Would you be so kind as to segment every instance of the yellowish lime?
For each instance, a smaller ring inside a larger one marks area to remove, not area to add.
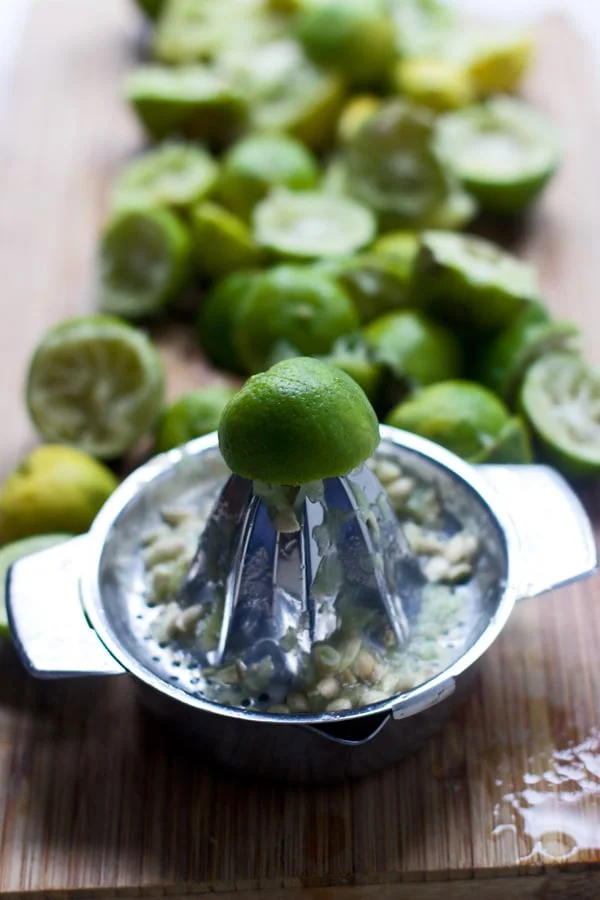
[[[26,457],[6,480],[0,491],[0,542],[4,543],[35,535],[62,532],[77,534],[87,531],[99,510],[119,483],[115,476],[106,466],[77,449],[61,445],[45,445],[35,449]]]
[[[442,112],[466,106],[475,101],[475,94],[472,83],[467,72],[463,66],[450,60],[435,58],[408,58],[398,62],[394,68],[393,83],[397,91],[416,103],[427,107],[437,112]]]

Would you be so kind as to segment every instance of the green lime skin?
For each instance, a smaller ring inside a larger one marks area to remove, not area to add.
[[[323,261],[317,264],[318,270],[326,273],[338,283],[351,298],[355,305],[362,323],[367,323],[389,311],[415,306],[419,299],[411,292],[411,267],[402,260],[393,257],[366,253],[353,256]]]
[[[292,190],[306,190],[316,188],[319,180],[319,169],[313,154],[299,142],[288,136],[280,135],[257,134],[245,138],[230,148],[224,157],[218,189],[219,198],[223,205],[245,220],[249,220],[256,204],[263,199],[272,187],[286,187]]]
[[[440,444],[464,459],[471,461],[478,458],[483,450],[495,444],[501,431],[509,421],[510,415],[503,403],[487,389],[473,382],[458,380],[438,383],[424,388],[412,397],[395,407],[389,414],[386,420],[392,426],[415,433]]]
[[[205,201],[192,208],[190,220],[193,243],[193,263],[199,275],[206,278],[219,278],[240,269],[247,269],[259,265],[261,261],[261,252],[254,243],[251,233],[245,222],[222,207],[209,201]]]
[[[536,307],[532,303],[522,311],[510,325],[491,340],[479,354],[476,370],[477,379],[494,391],[511,407],[515,406],[522,381],[528,367],[540,357],[556,351],[574,349],[580,330],[575,324],[565,321],[550,321],[548,316],[541,321]]]
[[[393,259],[404,268],[407,273],[411,273],[420,245],[419,232],[407,230],[400,230],[388,233],[378,238],[372,246],[370,251],[376,255]]]
[[[534,462],[534,455],[530,431],[522,418],[515,416],[502,428],[495,443],[485,449],[476,457],[470,461],[477,464],[526,464]]]
[[[358,326],[358,315],[349,297],[329,276],[310,269],[292,265],[276,267],[266,271],[253,288],[239,314],[234,339],[239,357],[250,374],[259,372],[268,366],[273,351],[278,343],[290,344],[301,354],[317,356],[327,354],[337,339],[356,330]]]
[[[343,148],[347,189],[358,201],[371,208],[377,217],[381,231],[422,228],[430,222],[432,214],[446,201],[452,186],[452,179],[446,162],[441,158],[435,144],[435,123],[431,113],[398,100],[386,101],[375,114],[369,117]]]
[[[397,378],[407,382],[413,387],[426,385],[458,378],[462,374],[463,365],[461,344],[450,330],[430,320],[420,312],[404,311],[391,313],[374,320],[363,332],[375,360],[384,365]]]
[[[191,277],[191,239],[186,226],[168,209],[129,209],[118,213],[110,219],[102,235],[100,245],[98,283],[96,288],[97,302],[101,312],[134,320],[162,312],[182,291]]]
[[[600,393],[600,371],[592,367],[580,356],[562,352],[542,356],[528,368],[521,388],[519,404],[520,409],[532,428],[536,441],[544,456],[565,474],[574,477],[592,477],[600,474],[600,417],[598,413]]]
[[[268,371],[251,377],[225,408],[219,428],[219,444],[223,458],[232,471],[246,478],[274,484],[297,485],[346,474],[358,466],[373,454],[379,443],[379,431],[376,415],[365,394],[355,381],[335,366],[313,359],[300,357],[279,362]]]
[[[539,299],[539,290],[535,270],[491,242],[479,237],[442,231],[426,231],[422,235],[413,275],[413,289],[423,304],[428,304],[431,314],[448,323],[463,333],[498,331],[508,325],[528,302]]]
[[[495,97],[484,103],[443,116],[438,123],[438,140],[439,146],[459,180],[477,200],[483,209],[497,213],[520,213],[530,206],[539,196],[558,168],[561,155],[559,139],[553,127],[522,101],[508,97]]]
[[[197,332],[203,351],[213,364],[222,369],[238,374],[243,374],[245,370],[239,356],[235,342],[235,335],[240,312],[246,300],[260,276],[260,271],[249,270],[235,272],[216,282],[206,295],[200,307],[197,318]]]
[[[356,0],[352,3],[342,0],[324,0],[316,4],[308,4],[300,15],[297,28],[297,35],[309,57],[319,65],[338,69],[348,83],[355,87],[370,87],[381,83],[395,60],[396,52],[392,23],[385,13],[383,4],[377,0]]]
[[[150,136],[158,140],[174,135],[186,137],[220,148],[237,138],[247,124],[248,105],[241,92],[232,86],[229,80],[206,66],[196,65],[172,67],[157,65],[143,65],[126,77],[125,96]]]
[[[189,392],[178,399],[164,411],[158,426],[155,448],[157,453],[165,452],[199,437],[217,430],[223,410],[235,393],[235,389],[225,386],[214,386]]]
[[[9,639],[10,635],[6,606],[6,584],[9,567],[19,560],[34,553],[40,552],[70,540],[73,535],[69,534],[49,534],[26,538],[12,542],[0,548],[0,638]]]

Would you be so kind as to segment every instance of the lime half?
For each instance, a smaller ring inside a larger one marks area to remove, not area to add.
[[[171,212],[165,209],[149,209],[127,210],[116,214],[108,223],[101,239],[97,293],[98,306],[103,313],[134,319],[142,318],[162,311],[184,287],[190,274],[191,241],[186,226]]]
[[[536,199],[557,169],[560,159],[560,143],[555,129],[538,114],[522,101],[507,97],[496,97],[482,104],[441,117],[438,125],[439,147],[458,178],[486,209],[499,212],[520,212]]]
[[[414,102],[439,112],[461,108],[473,102],[475,98],[472,84],[464,67],[450,60],[426,58],[407,58],[397,63],[394,72],[394,85],[399,92]]]
[[[213,157],[202,148],[196,145],[177,142],[166,142],[161,146],[147,151],[127,165],[120,173],[113,189],[113,207],[120,210],[150,206],[166,206],[177,210],[186,208],[204,198],[211,192],[217,180],[218,166]]]
[[[276,347],[282,343],[291,345],[298,354],[319,356],[328,353],[337,339],[356,330],[358,326],[357,313],[349,297],[333,280],[323,273],[299,266],[283,265],[268,270],[257,281],[241,309],[237,319],[235,342],[240,358],[249,373],[261,371],[269,365]]]
[[[451,331],[415,311],[392,312],[373,321],[364,331],[365,337],[376,361],[386,366],[396,378],[406,381],[412,386],[430,384],[459,377],[462,369],[462,349],[457,339]]]
[[[520,398],[522,409],[536,436],[551,459],[569,475],[592,475],[600,472],[600,372],[578,356],[562,353],[557,353],[542,357],[529,368],[525,377]]]
[[[29,368],[26,392],[28,408],[33,422],[41,436],[48,441],[71,444],[101,459],[118,457],[134,446],[140,438],[152,430],[162,407],[164,378],[161,360],[149,339],[140,331],[116,319],[100,316],[91,316],[66,321],[47,332],[38,345]]]
[[[251,378],[229,403],[222,416],[219,431],[219,445],[227,465],[235,472],[247,478],[278,485],[297,485],[346,474],[373,454],[379,442],[379,430],[376,416],[365,394],[355,381],[335,366],[313,359],[301,357],[282,361],[267,371]]]
[[[255,246],[248,226],[240,219],[224,208],[208,200],[193,208],[191,215],[192,234],[194,243],[194,264],[201,275],[214,278],[226,275],[238,269],[250,268],[259,264],[261,257],[259,249]]]
[[[280,256],[299,259],[310,259],[351,254],[372,241],[376,232],[376,224],[372,213],[365,207],[350,199],[319,192],[292,192],[281,189],[273,192],[257,206],[254,216],[254,229],[257,243]]]
[[[273,186],[283,186],[293,190],[303,190],[315,188],[318,182],[319,172],[316,160],[301,143],[286,135],[252,135],[235,144],[225,155],[218,190],[219,198],[224,205],[242,218],[249,219],[253,209]]]
[[[66,534],[48,534],[23,539],[15,541],[0,548],[0,638],[10,638],[6,606],[6,582],[9,568],[12,564],[25,557],[68,541],[73,536]]]
[[[245,369],[235,345],[235,336],[238,320],[242,307],[260,276],[260,271],[237,271],[223,278],[212,287],[205,297],[200,307],[197,320],[197,331],[203,351],[213,363],[223,369],[237,373],[243,373]]]
[[[431,303],[431,310],[434,315],[449,322],[462,331],[482,331],[499,329],[507,325],[528,301],[539,299],[539,291],[536,274],[533,268],[487,240],[478,237],[442,231],[429,231],[422,234],[421,247],[415,264],[414,281],[415,293]]]
[[[395,407],[389,414],[386,420],[392,426],[418,434],[438,443],[467,460],[476,460],[482,453],[496,443],[502,430],[509,421],[509,414],[502,402],[489,391],[476,383],[464,381],[447,381],[425,387],[412,397]]]
[[[157,429],[156,452],[164,452],[181,445],[201,436],[217,430],[223,410],[235,393],[235,389],[225,386],[215,386],[191,391],[180,397],[164,411]]]
[[[361,322],[369,322],[387,312],[417,305],[419,299],[414,297],[410,289],[410,267],[399,259],[371,253],[366,253],[353,256],[327,260],[317,264],[319,270],[326,273],[340,284],[352,299],[358,311]]]
[[[428,222],[430,215],[446,200],[450,187],[447,168],[434,145],[434,120],[429,112],[399,101],[388,101],[373,115],[368,118],[344,147],[344,160],[347,172],[346,181],[348,191],[358,200],[373,210],[383,230],[418,227]]]
[[[205,66],[197,65],[170,68],[157,65],[146,65],[140,67],[129,75],[125,83],[125,94],[148,132],[155,138],[160,139],[176,133],[221,146],[235,138],[247,120],[247,104],[240,91],[233,87],[228,78]]]

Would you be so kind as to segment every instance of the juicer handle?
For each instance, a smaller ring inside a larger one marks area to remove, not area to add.
[[[562,476],[553,469],[542,465],[481,465],[478,470],[497,493],[513,522],[520,540],[519,591],[521,600],[535,596],[593,574],[598,569],[598,552],[591,522],[578,497]]]
[[[8,619],[16,651],[24,665],[33,676],[44,679],[98,675],[122,674],[124,670],[103,645],[93,629],[88,625],[80,599],[79,582],[84,563],[88,536],[84,535],[51,548],[22,558],[11,566],[7,576],[6,591]]]

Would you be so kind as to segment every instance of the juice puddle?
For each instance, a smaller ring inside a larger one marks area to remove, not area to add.
[[[536,855],[547,861],[574,861],[588,853],[600,850],[600,730],[594,729],[584,741],[553,752],[548,758],[543,773],[528,772],[523,777],[523,786],[519,791],[505,794],[494,809],[495,826],[492,833],[495,838],[516,843],[518,861],[522,863],[531,862]]]

